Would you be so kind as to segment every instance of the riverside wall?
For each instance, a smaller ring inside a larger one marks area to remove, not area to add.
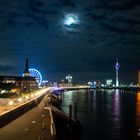
[[[46,94],[44,94],[39,97],[33,100],[29,101],[26,103],[18,107],[13,109],[14,110],[10,110],[9,112],[7,112],[4,114],[0,116],[0,128],[4,126],[21,115],[28,111],[39,104],[42,99],[43,99]]]

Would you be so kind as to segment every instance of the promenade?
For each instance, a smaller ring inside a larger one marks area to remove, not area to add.
[[[52,140],[56,135],[55,125],[54,125],[52,113],[52,106],[50,106],[48,98],[48,96],[51,97],[51,93],[49,91],[54,90],[77,89],[88,88],[86,87],[81,87],[77,86],[79,87],[70,87],[56,88],[58,89],[52,88],[53,87],[43,89],[39,91],[36,91],[36,95],[35,92],[33,97],[32,95],[34,94],[31,94],[29,98],[26,98],[22,99],[22,102],[19,102],[18,98],[17,100],[16,98],[11,100],[13,103],[12,105],[8,104],[10,100],[11,99],[5,99],[4,104],[5,102],[5,109],[1,108],[0,117],[5,114],[12,111],[13,110],[31,102],[41,97],[41,96],[45,96],[41,99],[40,103],[27,112],[23,114],[0,129],[0,140],[44,140]],[[2,101],[1,104],[3,103]]]
[[[0,139],[3,140],[39,140],[51,140],[51,134],[50,130],[51,122],[50,110],[48,109],[44,109],[44,107],[46,104],[47,98],[47,94],[42,101],[35,107],[21,116],[16,119],[0,129]]]
[[[13,98],[0,98],[0,116],[1,116],[6,113],[11,111],[12,110],[13,110],[23,105],[28,103],[29,102],[30,102],[38,98],[47,92],[51,89],[49,86],[48,88],[40,89],[32,92],[28,94],[23,97]]]

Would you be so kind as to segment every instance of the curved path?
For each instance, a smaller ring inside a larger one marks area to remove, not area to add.
[[[44,106],[46,102],[47,97],[43,97],[45,98],[35,107],[31,110],[27,112],[10,123],[4,127],[0,129],[0,140],[51,140],[50,124],[51,122],[50,111],[44,109]]]

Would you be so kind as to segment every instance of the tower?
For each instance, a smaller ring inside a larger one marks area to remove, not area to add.
[[[24,75],[26,77],[30,76],[29,67],[29,63],[28,58],[26,58],[26,62],[25,66]]]
[[[118,59],[115,66],[116,72],[116,87],[119,87],[119,75],[118,75],[120,64],[119,66]]]

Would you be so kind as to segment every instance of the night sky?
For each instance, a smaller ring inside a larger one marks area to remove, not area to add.
[[[115,68],[114,68],[116,59],[118,58],[120,65],[120,81],[130,82],[131,81],[136,82],[137,78],[137,72],[140,67],[140,0],[0,0],[0,75],[23,75],[25,59],[28,56],[31,68],[37,68],[43,75],[43,79],[54,81],[62,79],[69,73],[73,75],[75,81],[89,81],[100,79],[103,83],[107,79],[115,79]],[[75,19],[72,24],[66,24],[68,15]]]

